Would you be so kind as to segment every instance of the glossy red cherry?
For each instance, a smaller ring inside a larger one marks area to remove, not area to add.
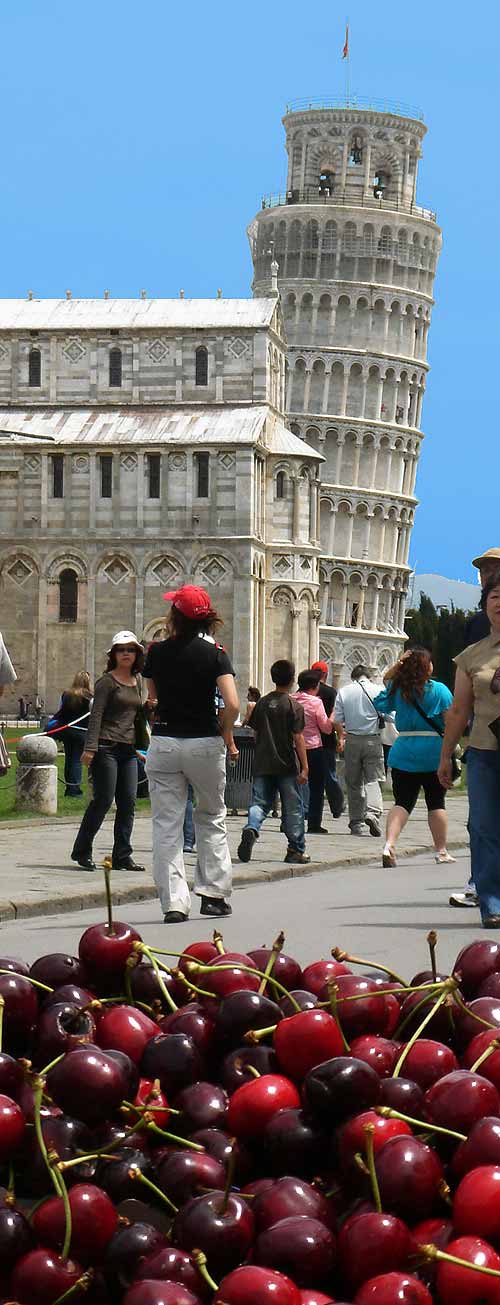
[[[158,1082],[150,1079],[141,1078],[134,1096],[132,1107],[121,1107],[121,1114],[128,1127],[139,1124],[144,1115],[148,1114],[153,1122],[160,1128],[166,1129],[170,1116],[170,1108],[166,1097],[159,1086]]]
[[[426,1286],[416,1278],[406,1273],[398,1273],[394,1272],[377,1276],[366,1282],[360,1287],[354,1299],[356,1305],[432,1305],[432,1298]]]
[[[182,1113],[178,1122],[182,1132],[190,1134],[194,1130],[213,1127],[224,1127],[229,1098],[224,1089],[208,1081],[199,1080],[183,1089],[175,1098],[175,1108]]]
[[[240,1087],[254,1077],[250,1067],[254,1068],[262,1076],[278,1072],[278,1064],[274,1049],[261,1043],[259,1045],[241,1046],[225,1056],[220,1067],[220,1081],[230,1096]]]
[[[180,1207],[187,1201],[207,1190],[216,1189],[223,1190],[226,1182],[226,1170],[222,1163],[213,1157],[202,1152],[186,1151],[171,1151],[159,1165],[157,1171],[157,1184],[176,1206]]]
[[[0,1263],[2,1276],[8,1273],[17,1261],[33,1248],[36,1240],[31,1226],[21,1212],[6,1205],[0,1205]]]
[[[283,995],[280,999],[280,1006],[284,1015],[288,1017],[297,1013],[297,1004],[301,1010],[314,1009],[317,1004],[317,997],[311,992],[304,989],[292,989],[287,996]]]
[[[0,973],[0,996],[4,1001],[3,1026],[3,1033],[5,1049],[14,1053],[24,1050],[38,1015],[38,1001],[35,988],[28,979],[18,973],[5,974]]]
[[[351,974],[350,968],[343,963],[332,959],[322,959],[312,963],[303,970],[302,979],[302,987],[307,991],[312,992],[317,998],[329,979],[337,978],[338,976]]]
[[[451,1048],[442,1043],[426,1038],[419,1038],[410,1050],[404,1062],[404,1072],[406,1077],[416,1083],[424,1092],[441,1078],[459,1068],[458,1060]]]
[[[438,1266],[436,1276],[437,1288],[441,1305],[500,1305],[500,1277],[496,1278],[479,1272],[472,1267],[469,1269],[464,1266],[442,1261]],[[500,1257],[487,1241],[479,1237],[463,1236],[450,1241],[447,1247],[447,1253],[468,1261],[473,1266],[488,1267],[500,1274]]]
[[[160,986],[157,970],[144,958],[130,972],[130,987],[135,1004],[141,1002],[153,1008],[160,1018],[163,1011],[166,1016],[171,1012],[171,1008]],[[186,986],[177,979],[170,970],[164,968],[159,961],[159,972],[163,985],[176,1004],[182,1006],[187,1001],[188,993]]]
[[[381,1079],[380,1092],[380,1105],[387,1105],[401,1113],[420,1119],[425,1117],[425,1107],[424,1094],[417,1084],[402,1076],[396,1078],[390,1077]]]
[[[377,1154],[389,1139],[398,1136],[412,1136],[411,1127],[404,1121],[395,1119],[385,1118],[372,1111],[365,1111],[347,1121],[338,1131],[336,1142],[336,1149],[341,1169],[346,1174],[352,1174],[356,1154],[366,1155],[366,1138],[365,1129],[366,1125],[371,1125],[375,1131],[372,1133],[374,1153]]]
[[[119,1228],[110,1241],[106,1249],[103,1265],[105,1277],[114,1293],[117,1287],[121,1292],[127,1289],[147,1258],[152,1256],[165,1248],[165,1236],[159,1229],[148,1223],[139,1221]]]
[[[26,1124],[24,1115],[19,1105],[6,1095],[0,1095],[0,1163],[4,1163],[11,1159],[20,1146],[24,1137]]]
[[[300,1289],[300,1305],[335,1305],[334,1299],[330,1294],[326,1294],[314,1288]],[[339,1302],[338,1305],[346,1305],[342,1302]]]
[[[338,1264],[342,1279],[349,1293],[353,1293],[366,1281],[381,1274],[404,1269],[408,1263],[411,1242],[409,1230],[403,1221],[394,1216],[373,1211],[355,1214],[345,1220],[341,1228],[338,1239]]]
[[[269,1153],[272,1172],[283,1176],[291,1172],[298,1176],[312,1179],[320,1172],[323,1165],[328,1146],[327,1134],[310,1120],[305,1115],[301,1108],[281,1109],[267,1125],[263,1139],[265,1150]]]
[[[272,1074],[250,1081],[236,1090],[230,1100],[227,1112],[227,1128],[229,1133],[245,1140],[257,1138],[261,1136],[266,1126],[280,1109],[299,1108],[301,1104],[300,1097],[293,1083],[282,1075]]]
[[[464,1068],[470,1069],[494,1041],[498,1041],[499,1030],[486,1030],[477,1034],[468,1045],[462,1059]],[[500,1092],[500,1049],[494,1050],[480,1065],[478,1071],[482,1076],[490,1081]]]
[[[496,999],[498,1001],[500,998],[500,971],[496,971],[489,975],[480,985],[477,991],[477,997],[479,998],[485,996]]]
[[[139,933],[131,926],[122,922],[114,921],[111,931],[109,924],[95,924],[86,929],[79,942],[79,956],[89,974],[91,981],[96,984],[97,992],[104,993],[109,985],[113,986],[122,978],[126,962],[132,951],[134,943],[141,941]]]
[[[207,1011],[197,1003],[191,1003],[161,1019],[159,1025],[159,1031],[163,1033],[172,1033],[183,1034],[189,1037],[203,1057],[211,1051],[215,1037],[215,1026]]]
[[[69,1201],[72,1218],[72,1230],[70,1248],[71,1254],[77,1257],[83,1263],[93,1262],[101,1259],[105,1249],[118,1227],[118,1216],[115,1208],[108,1195],[95,1184],[77,1184],[69,1191]],[[35,1212],[33,1219],[33,1225],[38,1238],[42,1244],[59,1250],[63,1247],[65,1232],[65,1218],[62,1198],[53,1197],[43,1203]]]
[[[217,948],[212,941],[206,940],[201,940],[192,943],[185,947],[179,958],[179,969],[188,977],[188,962],[194,960],[206,964],[220,956]]]
[[[184,1205],[175,1218],[172,1233],[174,1242],[188,1252],[200,1249],[206,1254],[210,1270],[216,1280],[234,1268],[246,1258],[252,1244],[254,1235],[254,1217],[247,1202],[240,1195],[232,1194],[226,1198],[222,1192],[218,1191],[193,1198]]]
[[[22,1064],[16,1059],[6,1053],[0,1053],[0,1093],[1,1093],[17,1101],[22,1091],[25,1079],[24,1070]]]
[[[227,1175],[229,1162],[234,1170],[234,1184],[239,1187],[249,1179],[254,1167],[251,1155],[247,1148],[235,1138],[231,1138],[223,1129],[216,1128],[198,1129],[190,1135],[190,1140],[203,1147],[207,1153],[222,1164]]]
[[[7,956],[3,957],[0,957],[0,972],[7,970],[12,973],[16,973],[25,976],[29,976],[30,972],[30,966],[20,959]]]
[[[500,969],[500,945],[496,942],[486,939],[480,939],[472,942],[462,949],[457,957],[453,970],[453,974],[459,981],[462,991],[467,998],[474,996],[482,983],[489,975]]]
[[[10,1293],[13,1299],[21,1305],[50,1305],[77,1283],[83,1272],[81,1266],[72,1260],[64,1260],[54,1251],[44,1248],[38,1248],[27,1253],[15,1264],[10,1281]],[[84,1298],[78,1289],[71,1298],[75,1302]]]
[[[484,1031],[485,1026],[474,1016],[479,1016],[481,1020],[498,1030],[500,1029],[500,1002],[497,998],[483,997],[478,997],[469,1001],[466,1009],[460,1009],[455,1017],[455,1045],[460,1049],[465,1049],[470,1042],[479,1032]]]
[[[68,1003],[77,1008],[82,1009],[87,1009],[93,1003],[94,1018],[98,1018],[99,1012],[97,1004],[98,1000],[95,994],[89,988],[71,983],[67,983],[56,989],[50,994],[44,994],[42,1004],[43,1011],[48,1010],[51,1006],[63,1003]]]
[[[298,1287],[286,1276],[274,1270],[254,1265],[246,1265],[237,1268],[222,1279],[212,1305],[301,1305],[301,1297]]]
[[[124,1298],[123,1305],[200,1305],[201,1297],[176,1281],[169,1281],[163,1282],[155,1280],[141,1280],[130,1287]]]
[[[39,1017],[36,1032],[36,1047],[34,1055],[35,1062],[40,1066],[44,1066],[59,1055],[84,1044],[94,1043],[96,1034],[96,1022],[90,1010],[83,1011],[72,1003],[63,1002],[50,1004],[42,1010]]]
[[[378,1034],[363,1034],[351,1041],[350,1046],[351,1055],[371,1066],[382,1079],[391,1076],[401,1050],[400,1045],[390,1039]]]
[[[277,1026],[274,1036],[274,1047],[280,1068],[290,1078],[298,1082],[302,1081],[311,1068],[333,1057],[341,1055],[344,1050],[343,1040],[336,1020],[327,1011],[315,1009],[298,1013],[282,1020]]]
[[[376,981],[364,976],[348,974],[337,976],[336,981],[337,990],[336,1007],[341,1026],[348,1039],[370,1032],[380,1033],[385,1036],[388,1016],[385,998],[380,995]],[[328,985],[320,992],[320,1000],[328,1000]],[[396,1016],[400,1018],[399,1005]],[[357,1000],[347,1000],[353,997]]]
[[[281,951],[275,958],[272,973],[266,987],[266,994],[277,999],[278,990],[273,987],[273,978],[277,979],[280,984],[289,990],[303,987],[303,977],[301,967],[297,961]],[[248,954],[259,970],[265,972],[267,965],[272,954],[272,949],[263,947],[250,950]]]
[[[321,1221],[302,1215],[289,1217],[274,1224],[258,1235],[253,1248],[253,1259],[256,1263],[277,1269],[289,1277],[300,1286],[325,1286],[331,1278],[335,1261],[336,1242],[332,1233]]]
[[[91,1125],[103,1122],[116,1111],[127,1093],[127,1074],[125,1069],[106,1052],[96,1047],[77,1048],[69,1053],[48,1073],[47,1082],[49,1094],[64,1111]]]
[[[460,1179],[466,1173],[480,1166],[489,1164],[500,1165],[500,1119],[494,1116],[488,1116],[475,1123],[467,1139],[459,1145],[454,1153],[451,1163],[452,1174],[455,1178]]]
[[[333,1227],[335,1220],[335,1213],[333,1207],[328,1200],[317,1188],[298,1178],[288,1176],[271,1183],[265,1179],[265,1185],[258,1190],[252,1205],[256,1223],[259,1232],[271,1227],[276,1223],[294,1216],[305,1216],[317,1220],[329,1227]]]
[[[239,1046],[244,1040],[246,1034],[253,1030],[271,1028],[283,1019],[283,1012],[276,1002],[258,992],[246,990],[239,990],[231,993],[221,1001],[215,1017],[215,1031],[218,1044],[227,1049]]]
[[[247,972],[257,968],[247,954],[233,952],[229,952],[218,956],[208,963],[209,968],[197,975],[196,971],[189,971],[189,963],[186,967],[187,977],[193,977],[194,983],[219,998],[224,998],[237,991],[247,990],[258,992],[261,980],[259,975]]]
[[[462,1179],[455,1193],[453,1201],[453,1224],[457,1235],[470,1234],[480,1236],[497,1245],[500,1239],[500,1165],[483,1165],[467,1173]]]
[[[447,1075],[434,1084],[425,1095],[426,1109],[429,1119],[441,1126],[449,1126],[460,1132],[469,1133],[471,1128],[479,1119],[489,1115],[498,1115],[500,1111],[500,1097],[495,1086],[480,1074],[464,1070],[457,1070]]]
[[[84,987],[88,985],[89,975],[81,959],[65,953],[51,953],[38,958],[30,967],[30,976],[34,979],[49,986],[55,990],[66,984],[74,984]]]
[[[338,1122],[353,1114],[377,1104],[380,1098],[382,1081],[372,1067],[350,1056],[338,1056],[315,1067],[307,1074],[303,1087],[304,1104],[309,1112],[322,1123],[331,1125],[333,1121]]]
[[[140,1063],[140,1074],[146,1078],[159,1079],[162,1089],[169,1099],[173,1099],[178,1092],[188,1085],[206,1077],[204,1060],[191,1038],[181,1033],[158,1034],[148,1041]]]
[[[443,1179],[443,1170],[440,1160],[433,1149],[415,1137],[395,1137],[386,1142],[376,1157],[375,1162],[383,1209],[403,1219],[414,1222],[427,1217],[433,1212]]]
[[[159,1280],[163,1282],[171,1282],[179,1284],[191,1291],[195,1296],[204,1299],[211,1295],[210,1291],[188,1253],[176,1247],[170,1246],[165,1246],[147,1257],[141,1263],[136,1275],[136,1281],[149,1280]]]
[[[144,1011],[128,1005],[117,1005],[109,1008],[102,1016],[99,1021],[96,1034],[96,1042],[103,1050],[118,1050],[124,1052],[134,1063],[138,1064],[148,1043],[158,1032],[158,1026]]]

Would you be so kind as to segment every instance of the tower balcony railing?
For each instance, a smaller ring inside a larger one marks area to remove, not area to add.
[[[398,212],[422,218],[435,223],[437,219],[436,212],[412,201],[404,200],[398,196],[385,197],[381,193],[376,195],[365,191],[354,192],[350,190],[332,193],[313,186],[302,189],[291,189],[284,192],[274,193],[263,196],[261,202],[261,209],[265,210],[286,206],[309,205],[318,205],[332,209],[337,207],[360,208],[377,211]]]
[[[337,96],[312,97],[293,100],[286,104],[285,115],[297,112],[305,112],[309,110],[338,110],[378,112],[411,119],[415,121],[424,122],[424,116],[420,108],[401,101],[377,97],[368,97],[345,93]]]

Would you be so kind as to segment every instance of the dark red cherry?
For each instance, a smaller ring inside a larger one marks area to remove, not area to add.
[[[237,1268],[226,1276],[220,1284],[212,1305],[301,1305],[301,1294],[298,1287],[288,1277],[274,1270],[255,1265],[245,1265]]]
[[[201,1297],[176,1281],[161,1282],[156,1280],[141,1280],[130,1287],[124,1298],[123,1305],[200,1305]]]
[[[478,997],[468,1002],[467,1011],[460,1009],[455,1018],[456,1029],[455,1042],[459,1049],[464,1049],[479,1032],[484,1031],[485,1025],[482,1021],[497,1029],[500,1029],[500,1000],[488,997]]]
[[[403,1114],[419,1119],[425,1118],[425,1107],[424,1094],[417,1084],[403,1077],[394,1078],[390,1077],[382,1079],[380,1093],[380,1104],[387,1105]]]
[[[313,1178],[320,1172],[324,1162],[328,1141],[326,1133],[306,1117],[302,1109],[297,1107],[280,1110],[271,1120],[266,1128],[263,1141],[266,1151],[269,1155],[272,1172],[278,1176],[284,1176],[291,1171],[299,1177]]]
[[[76,1255],[83,1264],[93,1263],[101,1259],[107,1246],[118,1227],[118,1214],[107,1193],[94,1184],[77,1184],[69,1191],[69,1202],[72,1219],[72,1228],[70,1248],[71,1255]],[[65,1218],[63,1202],[60,1197],[53,1197],[43,1203],[33,1214],[33,1226],[41,1244],[60,1250],[63,1246],[65,1233]]]
[[[171,1246],[165,1246],[142,1261],[136,1276],[138,1282],[144,1279],[177,1283],[188,1289],[197,1296],[205,1300],[211,1293],[188,1253],[178,1248]]]
[[[281,985],[289,990],[301,987],[303,979],[301,967],[295,959],[281,952],[275,957],[272,972],[266,987],[267,995],[278,997],[279,990],[273,987],[273,978],[276,978]],[[264,947],[250,950],[248,954],[259,970],[265,972],[272,953],[272,949]]]
[[[93,1125],[103,1122],[116,1111],[127,1094],[128,1075],[123,1067],[107,1053],[96,1047],[77,1048],[69,1053],[47,1074],[47,1085],[49,1094],[62,1110],[75,1115],[84,1122]]]
[[[335,1212],[329,1201],[318,1189],[301,1179],[290,1176],[286,1176],[270,1184],[268,1179],[264,1180],[265,1186],[260,1185],[252,1202],[257,1228],[259,1233],[284,1219],[295,1216],[306,1216],[319,1221],[329,1227],[333,1227],[335,1220]],[[245,1190],[255,1188],[256,1184],[249,1184]]]
[[[5,971],[22,975],[26,977],[30,975],[30,967],[23,961],[17,958],[6,956],[0,958],[0,972]]]
[[[289,1217],[274,1224],[269,1228],[259,1234],[253,1248],[253,1260],[257,1263],[279,1270],[289,1277],[300,1286],[325,1286],[331,1278],[335,1260],[335,1237],[321,1221],[303,1215]]]
[[[53,994],[43,994],[42,1006],[44,1011],[48,1009],[55,1004],[68,1003],[81,1009],[85,1009],[90,1006],[96,1020],[99,1014],[99,1005],[98,1000],[93,992],[88,988],[75,984],[69,983],[61,986],[54,990]]]
[[[90,976],[91,982],[95,983],[98,993],[105,993],[109,987],[114,987],[122,978],[126,962],[133,950],[134,943],[141,941],[140,936],[136,930],[126,923],[114,921],[112,928],[107,924],[95,924],[86,929],[79,941],[79,956]]]
[[[22,1064],[16,1059],[6,1053],[0,1052],[0,1093],[5,1094],[16,1101],[22,1090],[24,1082],[24,1070]]]
[[[141,1076],[152,1079],[159,1079],[162,1089],[166,1094],[168,1099],[172,1099],[182,1089],[198,1080],[206,1077],[204,1060],[191,1038],[181,1033],[158,1034],[149,1040],[140,1063]]]
[[[126,1148],[113,1151],[112,1157],[106,1160],[103,1156],[99,1162],[95,1175],[96,1181],[105,1191],[116,1205],[127,1199],[141,1199],[143,1191],[143,1186],[138,1179],[131,1176],[131,1170],[138,1170],[147,1177],[152,1177],[152,1162],[149,1156],[140,1149]]]
[[[439,1079],[459,1068],[458,1060],[451,1048],[443,1044],[424,1037],[416,1042],[410,1050],[404,1062],[404,1071],[408,1078],[418,1084],[424,1093]]]
[[[500,1098],[496,1087],[479,1073],[463,1070],[457,1070],[440,1079],[428,1091],[425,1097],[427,1117],[440,1126],[451,1127],[460,1132],[469,1133],[473,1125],[480,1119],[488,1115],[498,1115],[500,1111]]]
[[[76,1284],[83,1272],[81,1266],[72,1260],[64,1260],[54,1251],[44,1248],[39,1248],[30,1251],[17,1262],[12,1272],[10,1283],[10,1294],[13,1299],[26,1305],[50,1305]],[[72,1295],[72,1302],[85,1298],[79,1290]]]
[[[30,976],[39,982],[46,984],[55,990],[66,984],[73,984],[83,987],[87,987],[89,983],[89,976],[85,966],[79,958],[63,953],[51,953],[38,958],[30,967]]]
[[[349,1292],[354,1294],[362,1283],[380,1274],[403,1269],[407,1266],[411,1243],[409,1231],[404,1222],[394,1216],[374,1211],[352,1215],[345,1220],[341,1228],[338,1239],[338,1261],[342,1280]]]
[[[309,1072],[304,1082],[303,1092],[306,1109],[312,1113],[313,1117],[326,1124],[340,1121],[344,1118],[377,1104],[380,1098],[382,1081],[372,1067],[352,1057],[339,1056],[319,1065]]]
[[[26,1124],[24,1115],[19,1105],[9,1097],[5,1095],[0,1095],[0,1163],[8,1162],[20,1148],[25,1132]]]
[[[380,1033],[385,1036],[387,1026],[388,1010],[385,999],[380,993],[376,982],[366,977],[349,974],[336,976],[336,1008],[341,1026],[348,1039],[370,1032]],[[328,1000],[329,993],[328,984],[320,992],[320,1001]],[[397,1020],[401,1016],[397,1006]],[[356,996],[356,1000],[348,999]]]
[[[190,1038],[202,1056],[207,1056],[211,1050],[215,1039],[215,1031],[213,1021],[205,1010],[196,1003],[192,1003],[175,1012],[171,1013],[160,1020],[159,1031],[163,1033],[171,1033],[184,1034]]]
[[[193,1198],[185,1204],[175,1218],[173,1226],[173,1240],[187,1252],[200,1249],[206,1254],[211,1273],[217,1280],[244,1260],[252,1245],[254,1233],[254,1218],[247,1202],[240,1196],[233,1194],[225,1198],[223,1193],[215,1192]]]
[[[109,1007],[99,1020],[96,1035],[96,1043],[105,1050],[117,1050],[126,1054],[135,1064],[139,1063],[150,1040],[158,1034],[158,1026],[146,1013],[139,1009],[125,1004]]]
[[[246,1082],[250,1081],[253,1076],[249,1067],[253,1067],[261,1076],[276,1073],[278,1069],[278,1062],[273,1048],[261,1044],[254,1046],[241,1046],[226,1055],[223,1060],[220,1072],[221,1082],[230,1096]]]
[[[375,1158],[375,1162],[383,1209],[406,1221],[416,1221],[428,1217],[433,1211],[438,1200],[443,1177],[443,1167],[435,1151],[416,1137],[394,1137],[386,1142]]]
[[[500,968],[500,946],[497,942],[487,939],[478,939],[467,945],[461,950],[455,962],[452,975],[459,980],[462,991],[467,999],[473,997],[485,979]]]
[[[500,1300],[500,1279],[482,1274],[473,1267],[469,1268],[453,1263],[443,1261],[437,1266],[436,1283],[440,1305],[497,1305]],[[491,1268],[496,1274],[500,1274],[500,1257],[486,1240],[477,1236],[467,1235],[450,1241],[446,1249],[448,1254],[469,1262],[472,1266]]]
[[[56,1003],[43,1008],[39,1016],[36,1031],[36,1047],[34,1057],[35,1063],[40,1067],[47,1064],[58,1056],[84,1044],[94,1043],[96,1034],[96,1022],[90,1010],[82,1010],[72,1003]]]
[[[388,1078],[392,1073],[401,1050],[400,1045],[390,1039],[378,1034],[364,1034],[352,1040],[350,1044],[350,1052],[356,1059],[361,1060],[372,1067],[378,1073],[381,1078]]]
[[[18,973],[11,972],[7,974],[0,974],[0,996],[4,1001],[3,1024],[3,1033],[5,1049],[14,1053],[22,1054],[26,1047],[37,1019],[38,1011],[38,1001],[35,988],[28,979]]]
[[[181,1113],[179,1122],[182,1128],[182,1132],[190,1134],[194,1130],[213,1127],[223,1127],[228,1105],[228,1096],[224,1089],[208,1081],[199,1080],[183,1089],[175,1098],[174,1105]]]
[[[280,1000],[280,1006],[283,1012],[284,1016],[288,1017],[297,1013],[297,1004],[301,1010],[314,1009],[317,1004],[317,996],[311,992],[301,989],[292,989],[288,996],[282,996]]]
[[[329,979],[336,979],[338,976],[352,974],[351,970],[343,963],[330,958],[313,962],[304,969],[302,975],[302,987],[307,991],[311,992],[317,997],[324,988]]]
[[[35,1245],[35,1237],[31,1225],[20,1211],[5,1205],[0,1205],[0,1253],[1,1275],[7,1274],[18,1260],[30,1251]]]
[[[392,1272],[376,1276],[363,1284],[355,1295],[355,1305],[432,1305],[432,1298],[426,1286],[415,1277],[405,1272],[401,1273]]]
[[[184,1151],[174,1151],[160,1163],[157,1169],[157,1184],[173,1203],[179,1207],[192,1198],[199,1195],[205,1190],[216,1189],[223,1190],[226,1182],[226,1172],[223,1164],[211,1156],[202,1152]]]
[[[159,980],[157,972],[150,963],[144,959],[131,971],[130,980],[131,991],[135,1003],[143,1003],[154,1008],[156,1014],[157,1008],[160,1015],[162,1011],[167,1015],[171,1012],[171,1007],[164,995]],[[186,1001],[187,989],[174,976],[170,970],[163,968],[160,963],[159,972],[162,983],[176,1004],[181,1005]]]
[[[484,1165],[500,1165],[500,1118],[486,1116],[478,1121],[472,1128],[466,1140],[460,1143],[453,1156],[451,1164],[452,1172],[455,1178],[460,1179],[465,1173]]]
[[[238,1047],[250,1030],[256,1030],[272,1027],[283,1019],[283,1013],[279,1006],[268,997],[253,991],[244,990],[232,992],[221,1001],[215,1020],[215,1031],[219,1045],[228,1049]]]
[[[163,1233],[153,1225],[141,1220],[124,1227],[119,1227],[107,1246],[104,1259],[104,1271],[106,1279],[113,1286],[117,1285],[122,1291],[130,1285],[145,1260],[165,1248],[165,1238]]]
[[[218,1128],[197,1129],[192,1135],[190,1140],[204,1147],[207,1153],[223,1165],[226,1173],[230,1162],[234,1169],[234,1183],[238,1186],[245,1183],[249,1178],[253,1168],[253,1160],[247,1148],[235,1138],[230,1138],[228,1133]]]
[[[208,963],[209,968],[199,974],[189,972],[189,962],[187,966],[187,978],[192,977],[195,984],[200,980],[203,988],[218,997],[223,998],[236,991],[247,990],[257,992],[261,983],[260,976],[251,972],[255,968],[254,963],[247,954],[228,952],[222,956],[218,955],[215,959]]]

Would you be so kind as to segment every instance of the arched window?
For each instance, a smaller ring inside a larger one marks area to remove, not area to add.
[[[284,471],[280,470],[277,474],[276,479],[276,499],[284,499],[286,495],[286,476]]]
[[[195,356],[195,382],[196,386],[208,386],[208,350],[203,346],[196,349]]]
[[[196,477],[196,498],[208,498],[210,490],[209,453],[196,453],[194,457]]]
[[[121,349],[114,347],[110,350],[109,357],[109,387],[121,387],[122,383],[122,354]]]
[[[37,348],[31,348],[29,354],[29,387],[41,387],[41,351]]]
[[[61,573],[59,577],[59,621],[76,623],[78,615],[78,582],[76,572],[70,568],[65,568]]]

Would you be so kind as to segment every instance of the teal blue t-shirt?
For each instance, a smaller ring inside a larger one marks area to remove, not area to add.
[[[441,738],[419,714],[415,707],[403,698],[399,689],[393,690],[389,686],[374,698],[374,704],[379,712],[387,714],[395,711],[395,724],[398,731],[425,731],[427,737],[399,737],[391,747],[387,765],[410,772],[432,772],[438,769],[441,751]],[[444,731],[444,721],[442,713],[447,711],[452,702],[452,695],[447,686],[438,681],[431,680],[426,683],[422,697],[418,699],[419,704],[428,717],[433,718],[440,729]]]

